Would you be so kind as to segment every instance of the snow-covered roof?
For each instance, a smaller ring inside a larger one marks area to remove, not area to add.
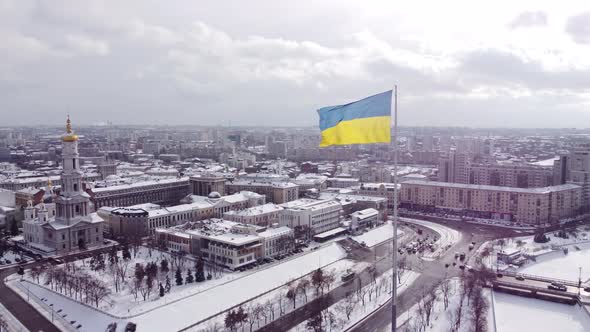
[[[181,183],[185,182],[188,183],[188,177],[183,177],[181,178],[172,178],[156,179],[148,181],[135,182],[127,184],[123,184],[91,189],[95,193],[108,192],[112,191],[123,190],[134,188],[138,188],[156,185],[161,184],[170,184]]]
[[[267,214],[277,212],[283,210],[281,206],[271,203],[266,204],[236,211],[229,211],[225,213],[226,215],[241,216],[253,216]]]
[[[581,187],[574,184],[564,184],[555,186],[531,188],[525,188],[507,187],[484,185],[452,183],[433,181],[414,180],[404,181],[402,185],[417,185],[428,186],[443,187],[463,189],[470,189],[481,190],[498,191],[531,194],[546,194],[551,192],[555,192],[576,189]]]

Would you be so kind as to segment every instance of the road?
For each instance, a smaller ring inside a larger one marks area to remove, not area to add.
[[[18,267],[11,267],[0,270],[0,302],[10,311],[12,315],[22,323],[29,331],[34,332],[42,331],[45,332],[58,332],[60,331],[55,325],[9,287],[5,283],[5,278],[9,275],[17,272]],[[109,250],[109,248],[98,248],[100,249],[90,250],[62,257],[66,261],[72,261],[78,259],[80,256],[99,251],[105,252]],[[30,263],[21,265],[25,268],[30,268],[46,263],[44,262],[32,262]]]
[[[310,318],[319,311],[336,303],[358,288],[360,283],[362,287],[368,284],[372,281],[371,273],[366,269],[357,275],[353,281],[339,286],[335,288],[327,294],[304,305],[257,330],[265,332],[283,331],[287,331]],[[354,248],[351,254],[356,259],[374,263],[376,269],[377,275],[381,275],[392,268],[392,261],[389,255],[392,247],[390,241],[385,241],[371,248]],[[404,232],[404,236],[400,237],[400,243],[404,245],[416,238],[416,233],[408,228]],[[424,234],[434,234],[427,229],[423,229]],[[351,246],[350,241],[344,246]]]
[[[519,236],[524,234],[508,229],[503,229],[499,230],[491,226],[483,225],[469,224],[451,221],[431,220],[458,231],[462,234],[461,239],[449,249],[441,254],[437,260],[431,261],[424,260],[414,255],[408,257],[409,261],[412,265],[412,270],[420,273],[419,277],[401,294],[398,297],[397,316],[399,321],[401,315],[412,307],[422,298],[422,294],[424,290],[439,284],[445,279],[459,276],[463,272],[457,267],[461,264],[455,258],[455,252],[465,252],[467,256],[466,261],[469,261],[475,254],[477,250],[484,242],[499,238]],[[385,327],[391,324],[391,313],[392,309],[391,302],[389,302],[374,313],[367,319],[350,330],[355,332],[374,331],[383,331]],[[475,242],[475,248],[470,251],[468,247],[473,242]],[[444,267],[447,262],[450,266],[448,268]],[[457,263],[456,266],[452,266],[453,261]],[[411,220],[401,219],[410,222]]]

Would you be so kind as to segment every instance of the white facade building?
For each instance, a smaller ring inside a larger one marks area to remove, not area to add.
[[[103,241],[103,219],[90,211],[90,204],[89,195],[82,190],[82,174],[80,170],[78,148],[78,136],[72,132],[70,121],[68,117],[66,134],[62,137],[63,145],[62,153],[63,161],[63,171],[61,177],[62,184],[60,194],[55,200],[54,204],[41,204],[35,208],[30,203],[25,210],[23,225],[25,242],[28,246],[45,253],[56,253],[60,254],[67,253],[74,249],[82,249],[101,245]]]
[[[293,229],[297,229],[305,233],[307,237],[311,238],[311,236],[339,227],[341,218],[342,208],[341,204],[333,200],[316,200],[304,198],[282,204],[283,210],[280,212],[279,221],[280,226],[287,226]]]

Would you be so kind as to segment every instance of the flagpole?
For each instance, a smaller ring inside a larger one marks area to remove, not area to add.
[[[397,326],[397,299],[398,273],[397,269],[398,251],[397,234],[398,212],[398,135],[397,100],[397,85],[394,85],[394,99],[392,105],[394,116],[394,133],[393,137],[394,143],[394,187],[393,226],[393,239],[392,243],[393,247],[392,258],[393,263],[392,284],[393,282],[392,291],[392,332],[396,332]]]

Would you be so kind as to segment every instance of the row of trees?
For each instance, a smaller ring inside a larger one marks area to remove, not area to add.
[[[348,292],[345,297],[334,306],[330,307],[322,303],[322,301],[318,302],[318,308],[316,308],[316,314],[306,321],[305,326],[307,330],[315,332],[341,331],[350,321],[355,310],[364,309],[369,303],[378,301],[381,295],[391,292],[392,285],[390,275],[384,275],[378,276],[375,268],[370,269],[371,277],[369,284],[363,286],[360,279],[356,279],[356,283],[354,291]]]
[[[107,297],[110,293],[110,289],[106,284],[81,270],[77,268],[74,264],[67,263],[62,267],[56,267],[52,265],[40,265],[29,270],[30,278],[41,284],[41,277],[44,276],[44,284],[49,286],[53,290],[76,300],[99,307],[101,301]]]
[[[255,326],[260,327],[262,323],[265,325],[284,315],[290,310],[296,309],[298,304],[305,304],[313,298],[320,297],[329,291],[335,281],[335,275],[332,271],[328,271],[318,268],[310,276],[289,282],[284,289],[278,292],[274,296],[269,297],[264,300],[257,299],[235,309],[227,312],[224,321],[225,328],[231,331],[236,331],[239,327],[243,330],[248,327],[251,332]],[[218,331],[224,329],[215,322],[206,329],[208,331]]]
[[[483,292],[483,288],[490,279],[492,274],[486,271],[476,271],[472,273],[463,273],[457,286],[449,279],[444,280],[439,286],[423,290],[421,298],[418,303],[414,318],[405,327],[404,331],[409,332],[419,332],[426,331],[433,322],[432,316],[436,306],[442,304],[444,310],[447,314],[450,322],[449,331],[454,332],[466,329],[461,327],[467,324],[469,331],[480,332],[487,332],[487,312],[489,308],[489,304]],[[456,306],[451,307],[451,300],[454,296],[458,297]]]

